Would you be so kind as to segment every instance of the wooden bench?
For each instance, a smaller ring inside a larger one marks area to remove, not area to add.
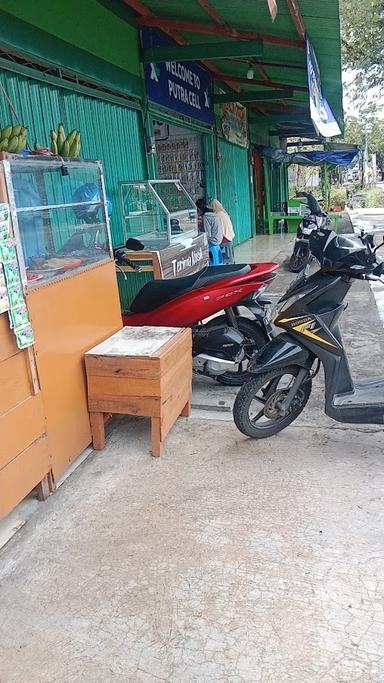
[[[86,353],[85,358],[88,388],[88,404],[94,449],[101,449],[105,446],[104,414],[114,413],[147,416],[151,417],[152,445],[152,455],[161,456],[164,439],[179,415],[188,416],[190,412],[192,385],[192,338],[190,329],[155,327],[126,327]]]

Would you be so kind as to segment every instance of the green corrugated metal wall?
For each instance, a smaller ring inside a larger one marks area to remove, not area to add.
[[[6,70],[0,70],[0,79],[23,122],[29,129],[29,142],[33,145],[35,138],[43,147],[50,144],[49,131],[62,120],[67,131],[77,127],[82,132],[82,154],[84,158],[102,160],[104,169],[106,189],[112,203],[111,230],[114,245],[122,244],[125,240],[122,224],[118,187],[119,181],[147,178],[141,115],[138,111],[113,103],[62,88]],[[148,280],[152,278],[152,274],[144,273],[127,274],[127,281],[119,274],[118,281],[122,308],[127,308],[135,295]],[[10,122],[15,123],[5,98],[0,95],[0,125],[4,126]]]
[[[235,231],[235,243],[237,244],[249,239],[252,235],[251,193],[250,186],[250,170],[248,150],[219,139],[218,141],[219,165],[220,200],[225,207],[231,217]]]
[[[114,245],[118,245],[124,241],[118,191],[119,181],[147,177],[141,118],[141,113],[123,106],[64,89],[5,70],[0,70],[0,81],[5,88],[16,110],[29,130],[29,142],[33,145],[35,138],[43,147],[50,144],[49,131],[62,121],[66,129],[79,128],[82,134],[82,157],[90,159],[99,159],[103,162],[107,192],[112,202],[113,208],[111,219],[111,227]],[[0,95],[0,122],[2,126],[14,121],[9,106],[4,97]]]

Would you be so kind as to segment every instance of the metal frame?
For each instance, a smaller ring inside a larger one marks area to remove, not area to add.
[[[17,210],[15,199],[11,166],[13,161],[7,160],[0,161],[4,169],[4,174],[12,221],[13,232],[16,242],[16,250],[21,276],[21,281],[24,288],[30,287],[27,278],[26,265],[22,245],[21,234],[18,219],[18,214],[30,211],[40,211],[53,208],[71,208],[74,206],[79,206],[93,204],[99,204],[103,211],[108,243],[108,255],[111,260],[113,257],[113,252],[110,226],[107,205],[103,170],[101,161],[85,160],[81,162],[76,162],[66,161],[65,165],[75,165],[80,168],[86,164],[96,165],[98,169],[103,198],[101,202],[85,202],[66,204],[49,205],[37,207],[23,207]],[[86,264],[72,274],[70,271],[61,276],[57,277],[54,281],[58,281],[78,272],[90,268],[99,266],[100,262],[90,264]],[[41,163],[47,162],[50,157],[44,157],[40,160],[32,159],[31,167],[34,161]],[[53,160],[48,162],[53,164],[56,161],[56,166],[60,168],[63,164],[57,160]],[[34,283],[33,287],[48,284],[43,282]],[[29,163],[27,160],[20,157],[19,160]]]

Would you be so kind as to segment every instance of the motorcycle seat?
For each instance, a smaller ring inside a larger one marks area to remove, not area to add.
[[[171,279],[156,280],[146,283],[138,293],[131,304],[129,313],[145,313],[153,310],[187,292],[205,286],[210,283],[232,277],[234,275],[240,275],[248,273],[252,268],[247,264],[234,264],[236,265],[218,266],[207,267],[200,271],[189,276]]]

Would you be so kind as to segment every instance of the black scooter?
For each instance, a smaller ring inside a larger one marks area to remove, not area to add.
[[[344,302],[354,279],[379,280],[384,271],[384,263],[377,258],[377,251],[384,243],[375,248],[372,235],[361,234],[360,239],[362,244],[330,230],[325,229],[312,234],[310,238],[310,247],[320,264],[320,269],[308,278],[305,272],[290,286],[277,305],[277,315],[273,323],[285,331],[278,334],[250,360],[247,370],[254,375],[242,388],[236,398],[233,414],[236,426],[245,435],[255,438],[269,437],[281,431],[296,419],[305,406],[311,393],[312,380],[323,364],[325,376],[325,414],[342,423],[384,424],[384,377],[370,378],[355,383],[352,379],[338,324],[339,319],[346,306]]]
[[[311,257],[311,253],[309,241],[312,233],[326,226],[329,219],[327,214],[324,212],[320,215],[314,214],[310,214],[304,217],[300,222],[298,226],[293,251],[289,261],[289,269],[294,273],[299,273],[310,263]]]

